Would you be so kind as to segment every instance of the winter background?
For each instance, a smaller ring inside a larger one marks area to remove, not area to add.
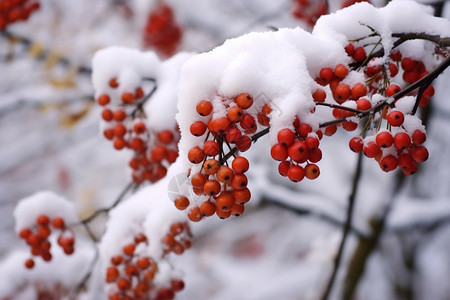
[[[92,58],[97,50],[115,45],[145,50],[142,43],[142,29],[155,1],[134,0],[130,1],[71,1],[41,0],[41,9],[26,22],[14,24],[7,31],[34,42],[32,47],[20,41],[11,41],[2,33],[0,38],[0,207],[0,299],[48,299],[37,295],[36,289],[57,284],[74,289],[95,262],[94,270],[89,283],[89,293],[81,292],[77,299],[104,299],[102,267],[95,257],[95,246],[81,227],[77,229],[76,255],[67,257],[58,252],[50,264],[38,261],[34,270],[28,271],[22,266],[29,249],[16,235],[13,212],[19,200],[42,190],[50,190],[72,201],[77,215],[81,219],[112,203],[130,181],[128,166],[129,152],[115,151],[103,137],[100,128],[100,108],[92,101],[94,94],[90,73],[74,71],[76,66],[91,68]],[[315,299],[321,295],[332,271],[333,261],[340,241],[357,155],[348,150],[348,141],[354,134],[341,132],[320,144],[325,157],[320,161],[321,175],[317,180],[294,184],[279,176],[267,147],[268,137],[257,142],[248,153],[251,166],[249,176],[253,197],[242,217],[223,220],[212,218],[191,225],[195,245],[181,256],[171,257],[171,261],[186,283],[186,289],[177,295],[177,299]],[[342,265],[346,265],[358,245],[358,238],[371,240],[372,230],[368,220],[381,216],[387,211],[386,226],[376,247],[369,259],[354,299],[450,299],[450,288],[447,282],[450,274],[450,105],[448,101],[450,76],[448,70],[435,81],[436,94],[432,100],[427,127],[427,145],[431,158],[420,167],[419,173],[399,183],[397,175],[383,173],[373,160],[364,159],[362,177],[357,195],[353,226],[346,249]],[[198,53],[209,51],[226,40],[253,31],[268,31],[270,27],[301,27],[311,30],[306,23],[291,16],[292,1],[198,0],[167,0],[174,10],[178,22],[183,28],[183,38],[179,50]],[[149,201],[160,201],[171,205],[166,189],[171,174],[177,174],[176,168],[160,183],[153,186],[145,184],[136,191],[128,206]],[[338,299],[345,274],[345,267],[338,274],[332,296]],[[94,232],[100,238],[107,220],[103,215],[93,224]],[[32,53],[40,46],[47,50],[51,58],[41,59]],[[68,58],[70,65],[54,64],[52,56]],[[443,4],[443,16],[450,19],[450,4]],[[111,214],[119,223],[127,219],[127,215]],[[339,8],[339,1],[330,1],[332,10]],[[384,1],[374,1],[375,5],[382,6]]]

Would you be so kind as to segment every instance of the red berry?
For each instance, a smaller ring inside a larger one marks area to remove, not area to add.
[[[358,137],[353,137],[349,142],[349,146],[352,151],[356,153],[360,153],[363,149],[363,144],[364,146],[363,140],[361,137],[357,136]]]
[[[237,203],[242,204],[246,203],[250,200],[251,196],[251,194],[250,190],[246,187],[246,188],[239,190],[234,190],[233,192],[233,196],[236,204]]]
[[[397,93],[401,91],[401,87],[399,85],[395,84],[390,84],[386,89],[386,96],[389,97],[390,97]]]
[[[287,128],[286,128],[279,131],[277,137],[279,143],[288,147],[294,143],[295,137],[295,133],[291,130]]]
[[[348,55],[349,56],[353,56],[355,51],[355,48],[353,44],[347,44],[349,45],[345,46],[345,48],[344,48],[346,52]]]
[[[247,176],[243,174],[234,174],[236,175],[232,178],[231,183],[232,188],[236,190],[241,190],[247,187],[248,181]]]
[[[341,104],[346,101],[349,97],[351,93],[350,87],[347,84],[341,83],[340,82],[334,91],[334,99],[340,104]]]
[[[25,267],[28,269],[32,269],[35,265],[35,263],[33,259],[27,259],[25,262]]]
[[[388,120],[389,124],[395,127],[401,126],[403,124],[404,120],[404,116],[402,112],[398,111],[392,111],[388,114],[387,118],[387,122]]]
[[[196,121],[190,126],[190,130],[191,134],[198,137],[203,135],[206,131],[207,127],[205,123],[201,121]]]
[[[342,64],[340,64],[335,67],[334,73],[337,78],[341,80],[345,78],[348,74],[348,70],[346,66]]]
[[[186,209],[189,205],[190,203],[188,198],[184,196],[180,196],[182,197],[177,198],[174,202],[176,208],[180,210],[182,210]]]
[[[402,69],[406,71],[410,71],[414,70],[415,67],[417,63],[418,62],[413,59],[408,57],[401,59],[401,65]]]
[[[136,122],[138,123],[135,123],[133,127],[133,131],[137,134],[141,134],[145,132],[146,132],[146,127],[145,123],[141,122]]]
[[[107,94],[104,94],[100,95],[97,101],[100,106],[104,106],[108,104],[109,104],[110,100],[110,98]]]
[[[301,123],[297,128],[298,133],[301,137],[306,138],[308,134],[312,132],[312,128],[309,124],[305,123]]]
[[[421,163],[427,160],[429,155],[427,148],[424,146],[418,146],[411,151],[411,156],[415,162],[416,161],[417,163]]]
[[[249,170],[249,164],[248,160],[244,157],[240,156],[235,158],[232,163],[232,168],[236,174],[242,174]]]
[[[247,109],[251,107],[253,103],[253,98],[250,94],[246,93],[242,93],[238,95],[235,100],[239,107],[240,107],[243,109]]]
[[[334,78],[334,73],[332,69],[330,68],[322,68],[319,73],[319,75],[320,83],[323,85],[329,84]]]
[[[205,100],[201,100],[199,104],[197,104],[196,109],[197,113],[202,116],[208,116],[212,111],[213,107],[210,101]]]
[[[242,136],[242,132],[237,128],[232,128],[227,132],[226,137],[227,141],[230,143],[235,143],[239,137],[240,138]]]
[[[315,102],[322,103],[325,101],[326,97],[326,93],[323,89],[319,88],[315,90],[315,91],[312,95],[313,98]]]
[[[352,54],[353,59],[357,62],[361,62],[365,60],[366,58],[366,53],[364,48],[362,47],[357,47],[355,50],[353,56]]]
[[[39,215],[36,220],[36,223],[40,226],[46,227],[49,226],[50,222],[50,220],[48,216],[46,215]]]
[[[239,151],[244,152],[248,150],[251,146],[252,141],[251,138],[246,135],[242,135],[236,140],[235,144]]]
[[[194,164],[198,164],[202,162],[204,160],[205,156],[205,154],[202,149],[197,146],[196,146],[189,151],[188,156],[189,161]]]
[[[271,149],[271,155],[273,159],[279,161],[283,161],[287,159],[288,155],[288,147],[282,144],[275,144]]]
[[[362,110],[369,110],[372,106],[371,102],[368,99],[364,98],[358,98],[360,99],[356,100],[357,109]]]
[[[188,213],[188,217],[191,221],[195,222],[199,222],[203,217],[203,216],[199,207],[197,206],[192,208],[191,208]]]
[[[320,170],[318,166],[315,164],[307,164],[304,170],[305,170],[305,177],[311,180],[313,180],[317,178],[320,174]]]
[[[411,137],[412,139],[412,143],[417,146],[420,145],[422,145],[426,140],[426,133],[418,129],[414,131]]]
[[[381,148],[387,148],[391,146],[393,144],[394,140],[391,133],[386,131],[381,131],[383,132],[379,132],[376,136],[376,141],[377,145]]]
[[[223,193],[217,197],[216,201],[217,207],[218,209],[226,211],[231,210],[232,207],[235,202],[234,198],[232,194],[233,193],[225,192]]]
[[[365,85],[361,83],[356,83],[356,84],[352,86],[351,91],[351,97],[354,99],[359,99],[359,98],[364,96],[367,95],[367,89]]]
[[[401,150],[408,148],[411,144],[411,139],[409,135],[407,133],[403,132],[398,132],[394,137],[394,145],[396,149]]]
[[[230,108],[227,113],[227,118],[233,123],[241,121],[244,115],[243,109],[238,106],[236,106]]]
[[[297,141],[288,148],[288,154],[291,159],[295,161],[300,163],[305,162],[308,158],[308,149],[306,143],[302,141]]]
[[[302,181],[305,176],[305,171],[302,166],[296,165],[292,165],[289,169],[288,173],[288,177],[291,181],[296,182]]]
[[[219,154],[220,148],[219,144],[217,142],[213,141],[210,140],[210,141],[205,142],[204,147],[204,151],[205,155],[210,156],[215,156]]]
[[[387,155],[381,159],[379,164],[382,170],[386,172],[388,172],[392,171],[396,169],[398,165],[398,161],[396,157],[392,155]]]
[[[285,177],[288,176],[288,172],[291,165],[292,164],[288,161],[283,161],[279,163],[278,170],[281,176]]]
[[[380,151],[381,151],[378,145],[374,142],[370,141],[364,145],[363,150],[364,154],[369,158],[373,158],[377,156]]]

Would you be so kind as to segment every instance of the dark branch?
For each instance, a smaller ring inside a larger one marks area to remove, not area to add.
[[[339,247],[338,252],[335,259],[332,273],[325,290],[324,294],[322,298],[324,300],[328,299],[332,289],[336,276],[341,264],[347,238],[351,228],[352,228],[352,223],[354,207],[357,192],[360,181],[361,174],[362,170],[362,160],[363,156],[361,151],[361,153],[359,153],[355,172],[353,180],[352,189],[349,197],[346,222],[345,222],[343,230],[343,235]]]
[[[252,142],[255,142],[260,138],[270,132],[270,127],[268,127],[263,130],[255,134],[251,137]],[[238,149],[239,148],[235,147],[229,151],[219,162],[222,164],[226,161],[238,151]]]

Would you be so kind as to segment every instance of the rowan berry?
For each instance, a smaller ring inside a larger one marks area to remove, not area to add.
[[[117,88],[119,85],[117,81],[117,78],[112,78],[111,80],[110,78],[109,85],[109,86],[113,88]]]
[[[231,215],[238,217],[244,213],[245,207],[243,204],[236,203],[235,202],[231,208]]]
[[[205,154],[203,150],[197,146],[196,146],[188,151],[188,158],[190,162],[194,164],[198,164],[202,162],[204,160],[205,156]]]
[[[352,86],[351,91],[351,97],[354,99],[359,99],[359,98],[364,96],[367,95],[367,89],[365,85],[361,83],[356,83],[356,84]]]
[[[389,65],[389,72],[391,77],[395,77],[398,73],[398,68],[395,64],[391,63]]]
[[[113,256],[111,259],[111,261],[112,265],[116,266],[120,265],[123,261],[123,257],[120,255],[116,255],[118,256]]]
[[[368,99],[364,98],[358,98],[360,99],[356,100],[357,109],[365,111],[365,110],[369,110],[372,106],[371,102]]]
[[[284,177],[288,176],[288,171],[291,165],[292,164],[288,161],[282,161],[278,166],[278,170],[280,175]]]
[[[108,268],[106,272],[106,277],[105,281],[108,283],[112,283],[116,281],[117,280],[119,276],[119,272],[117,268],[115,267],[108,267]]]
[[[392,155],[387,155],[381,159],[379,164],[382,170],[386,172],[388,172],[392,171],[396,169],[398,165],[398,161],[396,157]]]
[[[404,120],[404,116],[402,112],[394,110],[389,113],[387,117],[387,120],[389,124],[395,127],[401,126],[403,124]]]
[[[365,60],[366,58],[366,53],[364,48],[362,47],[357,47],[354,52],[352,56],[353,59],[357,62],[361,62]]]
[[[305,176],[305,172],[304,168],[298,165],[292,165],[289,169],[288,173],[288,177],[291,181],[296,182],[302,181]]]
[[[222,134],[226,132],[230,125],[230,120],[226,117],[221,117],[211,121],[210,125],[210,131],[218,134]]]
[[[203,167],[204,172],[208,175],[212,175],[216,174],[220,166],[219,162],[215,159],[209,159],[204,162]]]
[[[210,101],[204,100],[202,100],[197,104],[196,109],[197,113],[202,116],[208,116],[212,111],[213,107]]]
[[[386,89],[386,96],[389,97],[390,97],[397,93],[401,91],[401,87],[399,85],[395,84],[390,84]]]
[[[20,230],[19,234],[20,238],[25,239],[27,239],[32,233],[32,232],[29,228],[25,228],[21,230]]]
[[[178,292],[184,289],[185,285],[183,280],[178,279],[174,279],[172,280],[171,281],[171,287],[174,292]]]
[[[381,131],[383,132],[379,132],[376,136],[376,141],[377,145],[381,148],[387,148],[391,146],[393,144],[394,140],[391,133],[387,131]]]
[[[203,217],[203,216],[199,207],[197,206],[195,206],[190,209],[188,213],[188,217],[191,221],[195,222],[199,222]]]
[[[217,171],[216,176],[217,180],[223,183],[231,183],[232,177],[233,179],[234,174],[233,170],[227,166],[221,165]]]
[[[278,132],[277,139],[279,143],[280,144],[288,147],[290,146],[294,143],[295,137],[295,133],[291,130],[287,128],[286,128],[284,129],[283,129]]]
[[[225,210],[217,209],[216,211],[216,215],[221,219],[226,219],[230,217],[231,215],[231,209]]]
[[[334,99],[340,104],[341,104],[346,101],[349,97],[351,93],[350,87],[346,84],[344,83],[339,83],[334,91]]]
[[[325,101],[326,97],[326,93],[323,89],[319,88],[317,89],[316,89],[312,95],[314,101],[319,103],[323,103]]]
[[[341,80],[345,78],[348,74],[348,69],[345,65],[341,64],[339,64],[335,67],[334,72],[334,74],[337,78]]]
[[[236,139],[236,141],[235,144],[239,151],[244,152],[248,150],[251,146],[252,141],[251,138],[246,135],[243,135]]]
[[[141,134],[145,132],[146,132],[146,127],[145,123],[141,122],[136,122],[138,123],[135,123],[133,127],[133,131],[137,134]]]
[[[127,116],[126,112],[123,110],[120,109],[113,112],[113,118],[115,121],[122,122]]]
[[[250,190],[246,187],[243,189],[237,190],[233,190],[233,192],[232,192],[235,203],[238,203],[243,204],[248,202],[251,198],[251,194]]]
[[[105,129],[103,132],[104,135],[106,139],[111,140],[114,138],[115,132],[114,134],[114,129],[110,128],[109,129]]]
[[[246,175],[242,174],[235,174],[232,179],[231,181],[231,185],[233,189],[237,190],[241,190],[245,188],[247,186],[248,180]]]
[[[413,149],[411,152],[411,156],[415,162],[420,163],[421,163],[427,160],[429,155],[427,148],[424,146],[418,146],[414,148]]]
[[[315,179],[320,175],[320,171],[319,167],[315,164],[307,164],[305,168],[304,169],[305,173],[305,177],[311,180]]]
[[[363,144],[364,146],[363,140],[361,137],[357,136],[358,137],[353,137],[349,142],[349,146],[352,151],[356,153],[360,153],[363,149]]]
[[[204,122],[200,121],[196,121],[190,126],[190,130],[191,134],[198,137],[203,135],[206,131],[207,130],[207,126]]]
[[[305,142],[309,150],[313,150],[318,148],[320,143],[318,138],[310,136],[308,136],[307,138],[306,136]]]
[[[246,93],[242,93],[238,95],[235,100],[237,105],[243,109],[247,109],[251,107],[253,103],[253,98],[250,94]]]
[[[241,121],[244,115],[244,113],[241,107],[237,106],[230,108],[227,113],[227,117],[232,123]]]
[[[203,187],[206,181],[207,180],[205,175],[200,173],[197,173],[191,177],[191,183],[194,188],[199,188],[203,189]]]
[[[287,159],[288,155],[288,147],[282,144],[275,144],[271,149],[271,155],[274,160],[283,161]]]
[[[322,68],[319,73],[320,84],[325,85],[330,83],[334,78],[334,73],[332,69],[330,68]]]
[[[109,95],[105,94],[101,94],[103,95],[100,95],[98,99],[97,100],[97,101],[100,106],[105,106],[110,103],[110,99]]]
[[[392,51],[390,55],[390,59],[394,61],[400,61],[402,59],[402,55],[400,51],[396,50]]]
[[[103,120],[108,122],[112,120],[113,118],[113,112],[109,109],[103,109],[102,114],[102,118]]]
[[[399,132],[395,134],[394,139],[394,145],[396,149],[401,150],[408,148],[411,144],[411,139],[409,135],[407,133],[403,132]]]
[[[308,160],[312,163],[316,163],[320,161],[322,158],[322,150],[321,152],[320,148],[315,148],[317,149],[311,150],[309,152],[309,156]]]
[[[381,150],[380,149],[378,145],[375,142],[371,141],[367,143],[363,146],[363,151],[366,157],[371,158],[373,158],[379,154]]]
[[[249,164],[248,160],[244,157],[240,156],[241,157],[236,157],[232,162],[232,168],[236,174],[242,174],[249,170]]]
[[[353,44],[347,44],[349,45],[345,46],[344,50],[345,50],[348,56],[353,56],[355,51],[355,48]]]
[[[25,266],[27,269],[31,269],[34,268],[35,264],[34,260],[32,259],[27,259],[25,262]]]
[[[131,288],[131,284],[129,280],[122,278],[117,281],[117,287],[119,290],[124,292],[125,291],[129,290]]]
[[[129,256],[133,256],[134,254],[135,249],[136,245],[132,243],[130,244],[128,244],[123,247],[123,251],[125,255]]]
[[[237,128],[234,127],[229,129],[226,135],[226,140],[230,143],[235,143],[239,137],[240,138],[242,136],[242,132]]]
[[[426,140],[426,136],[425,132],[422,131],[417,129],[417,130],[414,131],[411,137],[412,139],[412,143],[417,146],[422,145]]]
[[[301,137],[306,138],[308,134],[312,132],[312,127],[307,123],[301,123],[297,128],[298,133]]]
[[[295,141],[288,149],[288,154],[291,159],[295,161],[300,163],[305,162],[308,158],[308,149],[306,143],[302,141]]]
[[[259,124],[266,127],[270,125],[270,118],[265,114],[261,112],[260,111],[257,115],[257,120]]]
[[[401,66],[403,70],[408,71],[413,71],[417,64],[417,61],[411,58],[407,57],[406,57],[401,60]]]
[[[218,194],[220,192],[221,188],[221,187],[220,183],[216,180],[206,180],[206,181],[203,186],[203,191],[206,195],[210,196],[214,196]]]
[[[126,92],[121,95],[121,99],[123,103],[127,104],[131,104],[135,99],[135,95],[132,93]]]

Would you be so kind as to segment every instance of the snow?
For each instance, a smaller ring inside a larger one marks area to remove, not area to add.
[[[14,212],[14,216],[16,221],[16,233],[20,232],[21,229],[33,227],[36,223],[37,216],[44,215],[49,216],[50,220],[56,217],[62,217],[67,225],[76,223],[78,219],[73,203],[66,199],[50,191],[41,191],[23,199],[18,203]]]

